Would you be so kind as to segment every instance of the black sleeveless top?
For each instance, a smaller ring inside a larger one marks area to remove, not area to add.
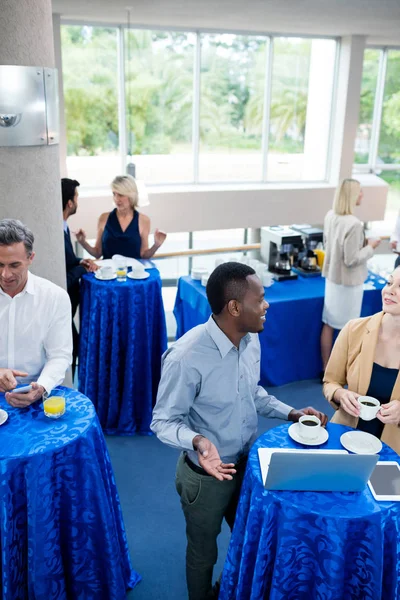
[[[366,395],[377,399],[382,404],[389,403],[392,393],[399,371],[398,369],[388,368],[382,366],[374,362],[369,387]],[[385,425],[377,418],[375,418],[370,421],[365,421],[359,418],[357,429],[365,432],[370,433],[380,439]]]
[[[117,211],[115,208],[109,215],[102,236],[102,250],[104,259],[111,258],[113,255],[118,254],[131,258],[140,259],[141,241],[139,230],[139,214],[135,209],[133,218],[126,230],[122,231],[120,224],[117,217]]]

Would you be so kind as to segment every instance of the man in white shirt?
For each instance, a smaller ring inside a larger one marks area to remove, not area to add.
[[[67,292],[52,282],[34,275],[28,271],[35,255],[33,248],[34,237],[31,231],[19,221],[5,218],[0,224],[0,392],[6,392],[5,396],[8,403],[13,406],[23,408],[40,399],[63,381],[66,371],[71,363],[72,353],[71,306]],[[20,383],[31,383],[32,389],[29,393],[19,394],[11,391]]]
[[[392,250],[396,252],[398,254],[397,258],[395,262],[395,267],[393,268],[397,268],[400,264],[400,253],[398,250],[398,246],[400,249],[400,212],[397,218],[395,229],[390,239],[390,243]]]

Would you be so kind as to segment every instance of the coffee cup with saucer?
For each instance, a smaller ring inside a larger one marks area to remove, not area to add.
[[[380,402],[376,399],[372,397],[366,396],[359,396],[357,400],[360,407],[360,418],[365,421],[369,421],[374,419],[376,417],[377,413],[380,409]]]
[[[314,415],[303,415],[299,420],[299,422],[292,424],[289,428],[288,433],[291,438],[298,443],[311,446],[324,444],[328,439],[329,435],[326,429],[322,428],[320,419]]]
[[[143,269],[145,268],[132,268],[132,270],[127,274],[128,278],[133,279],[146,279],[151,275],[146,271]]]
[[[116,276],[116,274],[112,266],[108,265],[103,265],[96,271],[95,276],[96,278],[104,280],[114,279]]]

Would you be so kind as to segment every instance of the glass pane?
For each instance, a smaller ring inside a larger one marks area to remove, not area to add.
[[[400,164],[400,50],[389,50],[388,55],[386,76],[382,119],[379,144],[378,158],[378,162],[391,163]]]
[[[64,94],[67,137],[67,164],[68,176],[79,181],[82,186],[101,187],[108,185],[120,170],[118,127],[117,46],[117,30],[113,28],[106,28],[82,26],[63,26],[61,28]]]
[[[193,249],[207,249],[212,248],[240,246],[244,244],[244,229],[228,229],[224,230],[202,231],[193,232]],[[232,253],[226,253],[197,256],[193,257],[193,268],[206,268],[210,273],[215,269],[215,263],[217,259],[227,260],[231,259],[236,261],[244,254],[231,252]]]
[[[212,35],[205,34],[201,36],[201,82],[199,180],[204,181],[260,181],[262,177],[262,132],[266,59],[266,38],[262,37],[227,34]]]
[[[382,179],[388,183],[389,185],[388,195],[384,220],[390,223],[390,234],[394,228],[400,208],[400,171],[395,171],[382,171],[379,175]]]
[[[369,157],[375,98],[380,56],[382,51],[374,49],[366,49],[364,53],[363,71],[360,98],[360,102],[359,123],[356,136],[354,162],[357,164],[367,164]]]
[[[188,257],[173,257],[170,258],[154,260],[156,267],[159,269],[162,279],[177,279],[182,276],[188,275],[189,267],[189,261]],[[185,232],[183,233],[168,233],[166,240],[158,252],[162,253],[166,253],[185,250],[189,249],[189,234]],[[153,235],[149,235],[149,246],[152,247],[154,240]]]
[[[336,45],[335,40],[288,38],[274,38],[272,83],[267,178],[275,181],[326,180],[326,166],[329,144],[332,96],[335,67]]]
[[[187,182],[193,180],[192,125],[193,85],[193,70],[195,39],[195,34],[179,32],[157,32],[146,30],[132,30],[126,32],[125,63],[127,124],[128,134],[127,140],[129,160],[135,164],[137,178],[148,183]]]

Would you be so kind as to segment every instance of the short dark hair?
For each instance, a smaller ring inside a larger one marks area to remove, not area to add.
[[[0,246],[7,246],[23,242],[28,256],[32,254],[33,250],[34,236],[31,230],[20,221],[13,219],[4,219],[0,221]]]
[[[63,211],[65,209],[69,200],[73,200],[74,198],[76,188],[80,186],[80,183],[76,180],[65,178],[61,179],[62,201]]]
[[[230,300],[235,300],[242,301],[245,294],[248,288],[248,284],[247,277],[255,274],[255,270],[246,265],[236,262],[229,262],[221,264],[210,274],[206,288],[207,297],[212,310],[213,314],[219,315]]]

